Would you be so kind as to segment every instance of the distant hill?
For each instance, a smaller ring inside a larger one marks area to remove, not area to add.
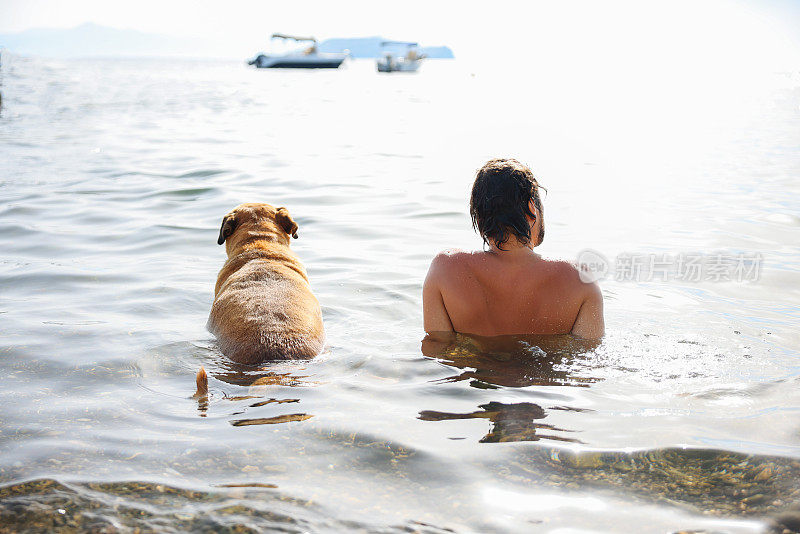
[[[86,23],[76,27],[67,29],[50,28],[46,29],[33,29],[11,34],[0,34],[0,47],[17,54],[51,57],[220,57],[247,59],[257,53],[257,49],[243,49],[241,42],[212,43],[201,38],[178,37],[103,26],[92,23]],[[381,56],[381,44],[385,39],[377,36],[361,38],[339,38],[323,40],[318,47],[325,52],[338,52],[349,50],[354,58],[373,58]],[[454,58],[452,51],[446,46],[419,48],[431,58]]]
[[[322,41],[319,45],[320,52],[342,52],[345,50],[349,50],[353,58],[376,58],[382,56],[382,50],[381,43],[387,39],[377,36],[375,37],[353,38],[333,38]],[[419,50],[430,58],[445,58],[449,59],[454,58],[454,54],[450,48],[446,46],[432,46],[428,47],[420,46]]]
[[[86,23],[74,28],[66,29],[32,29],[12,34],[0,34],[0,45],[17,54],[57,57],[126,56],[163,56],[167,55],[184,56],[199,55],[190,40],[157,34],[146,33],[134,30],[110,28],[91,23]]]

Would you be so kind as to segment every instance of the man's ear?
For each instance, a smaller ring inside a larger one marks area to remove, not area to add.
[[[232,234],[236,227],[236,222],[234,213],[230,213],[223,218],[218,239],[218,244],[221,245],[225,242],[228,237]]]
[[[539,211],[537,208],[533,199],[532,198],[529,202],[528,207],[529,211],[532,216],[532,221],[534,222],[538,219],[539,215]]]
[[[275,219],[278,225],[288,234],[297,239],[298,237],[297,232],[298,226],[285,207],[279,207],[276,213]]]

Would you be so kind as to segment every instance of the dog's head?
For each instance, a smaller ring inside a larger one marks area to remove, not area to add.
[[[298,226],[285,207],[276,208],[268,204],[262,203],[248,203],[239,205],[223,218],[218,239],[218,244],[229,243],[238,236],[245,236],[254,234],[267,235],[273,235],[281,242],[289,243],[289,236],[297,238]]]

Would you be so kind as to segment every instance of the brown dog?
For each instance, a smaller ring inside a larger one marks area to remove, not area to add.
[[[268,204],[250,203],[240,205],[224,217],[217,244],[225,243],[228,258],[218,275],[213,303],[207,327],[217,337],[221,351],[235,362],[253,364],[272,359],[303,359],[315,357],[323,349],[324,333],[320,305],[311,290],[305,269],[299,259],[290,249],[290,236],[296,238],[298,227],[286,208],[276,208]]]

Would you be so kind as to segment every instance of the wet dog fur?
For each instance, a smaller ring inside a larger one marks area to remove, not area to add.
[[[291,237],[297,238],[298,227],[286,208],[257,203],[241,204],[223,218],[217,244],[225,244],[228,258],[219,273],[215,289],[215,297],[207,324],[208,330],[216,336],[222,353],[235,362],[246,364],[256,364],[266,360],[309,359],[320,353],[324,342],[324,330],[319,302],[312,293],[304,266],[290,248]],[[207,394],[207,378],[202,368],[197,377],[198,396]]]

